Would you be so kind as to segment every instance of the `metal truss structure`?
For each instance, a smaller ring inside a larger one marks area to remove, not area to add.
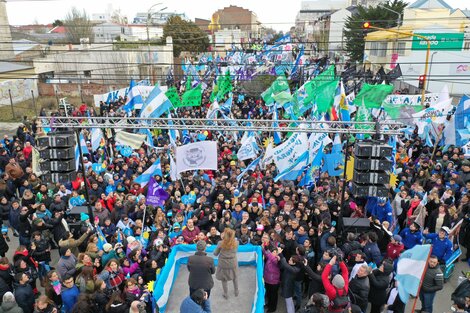
[[[168,130],[209,131],[251,131],[274,132],[295,132],[318,133],[359,134],[364,134],[399,135],[403,133],[400,129],[406,127],[402,123],[391,121],[370,122],[340,121],[287,120],[275,121],[271,120],[239,119],[232,120],[222,119],[180,118],[148,118],[130,117],[126,118],[118,117],[93,117],[89,118],[65,117],[41,117],[41,122],[43,127],[50,127],[54,129],[69,130],[92,128],[133,129],[163,129]],[[328,128],[322,128],[321,124],[328,125]],[[284,124],[280,127],[278,124]]]

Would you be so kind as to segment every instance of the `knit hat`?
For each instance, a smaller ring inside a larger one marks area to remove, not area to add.
[[[7,292],[3,295],[3,303],[8,302],[12,302],[12,303],[16,302],[14,295],[12,292],[9,291]]]
[[[69,248],[65,247],[61,247],[59,250],[59,252],[60,256],[64,256]]]
[[[393,265],[387,262],[383,262],[384,270],[384,274],[388,275],[393,272]]]
[[[199,240],[197,243],[196,247],[198,252],[202,252],[205,251],[206,247],[206,242],[202,240]]]
[[[42,221],[43,223],[43,219],[41,218],[37,218],[33,220],[33,224],[35,225],[39,225]]]
[[[333,286],[334,286],[339,289],[343,289],[345,285],[345,282],[342,276],[338,274],[336,275],[335,275],[332,281]]]
[[[80,215],[80,220],[83,221],[89,220],[89,215],[85,213],[81,212]]]
[[[134,242],[135,241],[136,241],[135,237],[131,236],[128,236],[130,237],[127,237],[127,243],[130,244]]]
[[[174,222],[173,229],[179,228],[177,229],[181,229],[181,227],[179,223],[177,221],[175,224]]]
[[[401,244],[402,240],[402,237],[399,235],[394,235],[393,238],[396,242],[400,242]]]
[[[103,246],[103,251],[107,253],[110,251],[111,251],[112,247],[113,246],[109,243],[105,243]]]

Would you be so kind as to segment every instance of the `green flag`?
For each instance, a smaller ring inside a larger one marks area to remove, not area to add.
[[[185,92],[182,97],[182,105],[180,105],[186,107],[189,106],[199,106],[201,105],[202,97],[202,90],[200,85],[199,85],[195,87],[195,88]]]
[[[292,101],[292,96],[289,91],[282,91],[280,92],[272,95],[272,98],[277,104],[282,105],[283,105]]]
[[[233,89],[231,80],[230,73],[228,70],[227,73],[223,76],[221,77],[219,82],[217,83],[218,87],[217,98],[218,101],[222,100],[224,96],[228,93]]]
[[[165,93],[166,97],[169,99],[173,106],[174,107],[180,107],[182,106],[180,98],[177,89],[174,87],[170,87]]]
[[[423,106],[419,105],[415,105],[401,104],[398,105],[385,103],[384,102],[383,107],[385,111],[390,117],[390,118],[395,120],[398,119],[403,118],[405,117],[407,111],[409,115],[410,114],[416,113],[422,110],[423,110]],[[412,118],[411,114],[408,118]]]
[[[189,91],[191,88],[191,84],[192,80],[190,75],[188,75],[187,78],[186,82],[185,91]]]
[[[315,101],[317,108],[318,113],[325,113],[330,111],[333,105],[336,92],[337,86],[339,82],[339,78],[330,82],[325,83],[316,88],[315,91],[316,96]]]
[[[325,89],[320,88],[322,85],[332,83],[335,79],[335,68],[332,64],[330,67],[320,74],[315,77],[310,83],[305,85],[305,90],[307,94],[307,98],[303,101],[311,102],[314,101],[317,97],[319,93],[324,93]],[[330,84],[327,88],[329,91]]]
[[[261,95],[261,96],[267,105],[272,104],[275,100],[272,96],[288,90],[290,95],[290,91],[289,86],[287,79],[284,75],[278,77],[277,78],[268,89],[264,91]]]
[[[358,122],[370,122],[371,120],[371,116],[370,111],[369,109],[365,107],[364,102],[362,105],[358,107],[355,120]],[[355,129],[365,130],[369,131],[374,129],[374,125],[355,124]],[[371,136],[369,135],[365,135],[364,138],[368,138]]]
[[[219,89],[217,84],[214,84],[210,97],[210,100],[211,104],[215,100],[218,93],[218,91]]]
[[[372,85],[365,83],[359,92],[354,99],[353,104],[359,106],[364,103],[365,107],[370,109],[373,108],[380,108],[383,102],[387,96],[393,92],[393,85],[382,84],[376,85]]]

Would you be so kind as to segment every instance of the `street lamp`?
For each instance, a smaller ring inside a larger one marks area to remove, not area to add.
[[[375,26],[372,26],[370,22],[364,22],[363,24],[363,28],[366,29],[374,29],[393,33],[400,34],[413,37],[416,37],[426,41],[427,45],[424,74],[424,79],[426,80],[429,75],[428,69],[429,65],[430,48],[431,48],[430,40],[426,37],[425,36],[409,32],[400,31],[391,29],[387,29]],[[425,88],[422,88],[422,96],[421,103],[424,107],[425,95]],[[423,87],[425,84],[425,82],[423,82]]]
[[[149,8],[147,12],[146,30],[147,38],[148,61],[149,63],[148,70],[149,68],[149,78],[150,84],[152,84],[152,80],[153,72],[151,58],[150,43],[149,24],[153,14],[156,14],[168,8],[166,7],[156,12],[151,12],[154,7],[160,5],[162,5],[162,3],[156,3]]]
[[[434,55],[438,53],[438,51],[434,51],[431,56],[431,59],[429,69],[429,75],[430,75],[433,62]],[[426,89],[429,90],[429,81],[430,83],[429,77],[428,77]]]
[[[402,19],[402,13],[396,11],[384,5],[379,3],[379,4],[376,5],[390,12],[394,13],[398,15],[397,26],[400,27]]]

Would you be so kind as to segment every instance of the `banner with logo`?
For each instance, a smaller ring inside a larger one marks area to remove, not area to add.
[[[185,171],[194,170],[217,170],[217,142],[213,141],[202,141],[181,146],[177,147],[176,152],[176,165],[178,174]]]
[[[390,95],[385,98],[384,103],[392,105],[400,105],[404,104],[409,105],[422,105],[421,101],[422,97],[422,95],[402,95],[399,94],[395,95]],[[428,93],[430,94],[425,94],[424,105],[427,106],[431,106],[435,105],[439,103],[439,93]]]

